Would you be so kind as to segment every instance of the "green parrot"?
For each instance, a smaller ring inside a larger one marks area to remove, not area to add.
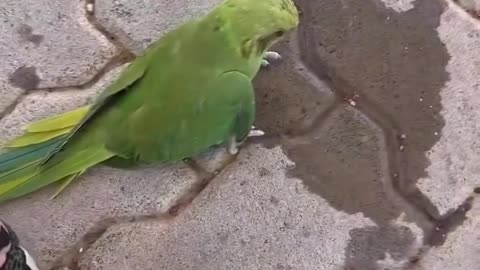
[[[164,35],[131,63],[114,82],[101,93],[91,105],[83,107],[33,123],[27,127],[23,135],[7,143],[5,150],[0,156],[0,203],[28,194],[57,181],[63,181],[59,191],[91,167],[101,163],[114,166],[128,166],[141,163],[176,162],[191,158],[217,145],[226,145],[230,154],[236,154],[238,145],[251,133],[255,115],[255,102],[252,81],[261,67],[268,65],[267,59],[280,58],[277,53],[268,51],[272,44],[297,27],[299,20],[297,8],[291,0],[226,0],[205,16],[191,20]]]

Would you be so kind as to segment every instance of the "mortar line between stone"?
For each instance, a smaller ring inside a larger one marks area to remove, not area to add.
[[[1,112],[0,113],[0,119],[2,119],[7,116],[14,111],[18,104],[22,102],[25,97],[27,96],[28,92],[27,90],[20,95],[9,105]]]

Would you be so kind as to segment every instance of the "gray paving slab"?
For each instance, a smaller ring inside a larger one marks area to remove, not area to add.
[[[449,233],[442,245],[433,247],[421,258],[418,269],[430,269],[434,270],[447,269],[457,270],[464,269],[477,269],[480,264],[479,255],[480,225],[480,168],[479,164],[480,156],[479,128],[480,110],[480,99],[478,95],[480,87],[480,26],[478,21],[450,1],[442,16],[438,32],[448,51],[450,59],[446,69],[449,73],[450,78],[441,91],[442,116],[445,120],[445,124],[438,141],[427,154],[430,162],[426,170],[429,174],[418,181],[418,185],[422,192],[428,196],[438,209],[441,214],[455,213],[456,225],[453,232]],[[463,208],[470,211],[460,211],[456,210],[459,205]]]
[[[478,16],[480,17],[480,1],[478,0],[458,0],[454,1],[456,2],[462,7],[473,15]]]
[[[415,0],[381,0],[385,6],[386,7],[396,11],[397,12],[404,12],[409,10],[413,8],[414,6],[413,2],[415,2]]]
[[[78,85],[88,82],[106,63],[115,53],[115,49],[109,41],[89,24],[86,17],[83,1],[41,0],[27,0],[25,1],[1,1],[0,6],[1,19],[0,24],[0,58],[2,62],[0,69],[0,88],[7,89],[9,94],[16,89],[6,88],[5,84],[9,84],[17,88],[25,90]]]
[[[451,3],[442,15],[438,31],[439,37],[445,45],[450,57],[446,70],[449,74],[449,80],[441,90],[441,109],[440,113],[445,122],[443,129],[439,132],[432,130],[438,137],[438,141],[427,154],[430,163],[426,170],[427,176],[419,179],[418,186],[432,200],[442,215],[461,204],[471,193],[474,188],[480,186],[480,121],[480,98],[478,94],[480,90],[480,27],[477,21],[472,18],[455,5]],[[430,104],[424,104],[427,109]]]
[[[0,114],[4,115],[8,113],[8,109],[12,108],[25,91],[23,89],[11,86],[11,85],[4,80],[0,80],[0,97],[1,95],[0,104]]]
[[[467,214],[467,219],[464,224],[449,235],[445,243],[441,246],[432,248],[428,253],[424,255],[417,266],[412,268],[412,270],[442,270],[446,269],[451,270],[463,270],[478,269],[480,264],[480,257],[477,255],[480,254],[480,245],[478,244],[480,240],[480,236],[479,232],[480,228],[480,200],[475,200],[471,210]]]
[[[161,36],[181,23],[191,18],[205,14],[222,0],[184,0],[168,1],[146,0],[118,0],[114,1],[108,0],[97,0],[95,3],[95,17],[98,23],[119,40],[127,47],[138,54],[144,49]]]
[[[167,227],[153,223],[144,224],[137,226],[121,226],[113,229],[104,237],[96,243],[94,248],[88,251],[82,262],[82,269],[262,269],[330,269],[341,266],[345,258],[345,249],[352,229],[368,226],[375,226],[373,222],[359,213],[352,215],[338,211],[329,206],[328,202],[319,196],[313,195],[306,189],[301,180],[286,176],[285,171],[294,164],[284,155],[279,147],[268,150],[253,145],[242,152],[238,165],[226,171],[209,186],[200,196],[193,206],[176,219],[172,225]]]

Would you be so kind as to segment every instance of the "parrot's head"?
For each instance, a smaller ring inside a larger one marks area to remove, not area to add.
[[[228,13],[229,23],[232,28],[237,32],[236,34],[240,36],[241,40],[255,47],[254,50],[257,55],[261,55],[273,44],[289,32],[293,30],[298,26],[299,20],[299,14],[295,4],[292,0],[225,0],[223,7],[225,13]]]

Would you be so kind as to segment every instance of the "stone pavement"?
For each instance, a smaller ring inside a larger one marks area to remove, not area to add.
[[[220,174],[180,216],[167,225],[153,221],[113,226],[80,257],[81,269],[143,270],[212,269],[341,270],[411,269],[426,270],[480,270],[480,139],[480,24],[480,0],[352,0],[332,1],[296,0],[302,12],[300,29],[274,48],[284,56],[283,60],[261,71],[255,81],[258,107],[257,126],[275,138],[246,146],[235,163]],[[27,122],[85,104],[117,76],[129,59],[182,21],[206,12],[221,0],[95,0],[80,1],[44,0],[0,1],[0,133],[3,140],[19,134]],[[14,226],[24,244],[38,259],[44,270],[102,217],[129,215],[165,210],[193,181],[192,171],[180,165],[124,170],[98,166],[79,179],[54,200],[49,200],[55,189],[49,188],[0,206],[0,216]]]

